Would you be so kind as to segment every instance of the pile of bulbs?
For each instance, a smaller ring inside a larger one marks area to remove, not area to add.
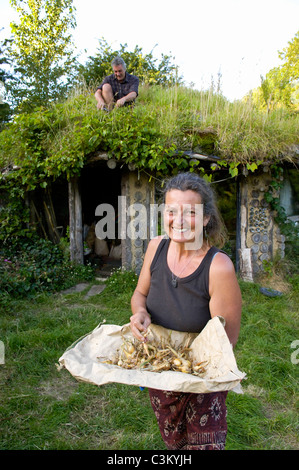
[[[191,356],[191,349],[186,345],[182,345],[176,350],[167,342],[162,339],[160,345],[156,346],[149,341],[140,342],[135,339],[127,339],[123,337],[122,345],[113,358],[109,359],[103,358],[98,358],[102,362],[119,366],[126,369],[140,369],[155,372],[159,372],[172,370],[190,374],[200,376],[205,372],[206,361],[200,362],[194,361]],[[145,338],[150,332],[144,334]]]

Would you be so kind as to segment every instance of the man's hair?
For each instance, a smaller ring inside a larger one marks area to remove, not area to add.
[[[126,65],[124,61],[121,57],[118,56],[114,58],[111,63],[112,67],[121,65],[125,69],[126,69]]]

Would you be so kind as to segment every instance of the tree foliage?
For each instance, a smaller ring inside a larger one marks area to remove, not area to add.
[[[73,0],[10,0],[11,5],[15,8],[19,15],[19,22],[13,22],[11,26],[13,37],[13,42],[10,48],[10,56],[13,61],[14,71],[14,79],[7,84],[7,88],[18,111],[29,111],[38,106],[46,106],[51,102],[65,97],[70,81],[73,62],[72,38],[69,29],[75,27],[76,23],[74,12]]]
[[[11,108],[9,104],[5,99],[5,82],[12,78],[7,68],[10,62],[7,55],[7,47],[11,40],[5,40],[0,43],[0,131],[7,122],[8,122],[11,115]]]
[[[279,53],[279,57],[284,61],[283,67],[287,72],[289,76],[290,80],[299,80],[299,30],[293,39],[288,43],[288,47],[284,49]]]
[[[288,43],[288,46],[283,51],[279,52],[279,57],[283,62],[281,66],[273,68],[267,73],[265,77],[261,77],[261,86],[253,92],[254,101],[259,108],[266,108],[268,112],[280,107],[285,107],[291,110],[299,111],[299,30],[294,38]]]
[[[89,85],[98,85],[106,75],[112,74],[111,61],[117,56],[121,56],[124,60],[126,64],[128,72],[138,76],[141,84],[148,84],[171,85],[182,82],[182,77],[178,76],[178,67],[174,64],[172,56],[162,54],[160,61],[153,56],[153,51],[147,54],[143,53],[142,49],[137,44],[133,51],[129,51],[127,44],[121,45],[119,49],[114,51],[104,38],[99,39],[99,46],[94,57],[90,56],[85,64],[78,67],[78,80],[82,79]]]

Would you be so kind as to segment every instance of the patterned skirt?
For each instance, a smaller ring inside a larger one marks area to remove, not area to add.
[[[155,413],[163,440],[168,450],[224,450],[227,431],[227,426],[226,417],[227,411],[225,402],[226,400],[227,392],[218,392],[202,394],[175,392],[164,391],[153,389],[149,389],[149,393],[152,407]]]

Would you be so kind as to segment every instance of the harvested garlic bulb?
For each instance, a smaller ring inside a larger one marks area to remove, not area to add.
[[[127,348],[128,353],[133,354],[131,353],[135,352],[135,348],[133,344],[129,344]]]
[[[179,358],[174,358],[173,361],[172,361],[175,366],[179,366],[183,363],[182,362]]]

